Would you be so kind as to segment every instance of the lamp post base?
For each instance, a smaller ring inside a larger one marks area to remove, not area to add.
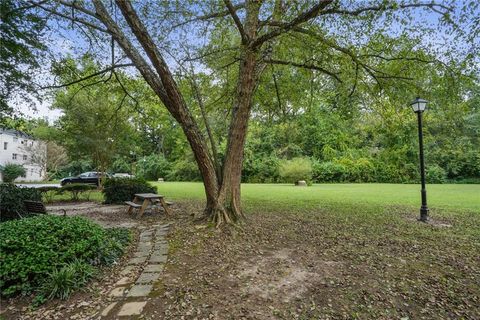
[[[423,205],[420,209],[420,218],[418,220],[422,222],[428,222],[429,217],[428,212],[429,214],[429,210],[428,207],[424,206]]]

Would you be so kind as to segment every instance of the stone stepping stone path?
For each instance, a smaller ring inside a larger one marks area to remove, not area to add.
[[[121,278],[116,283],[114,289],[110,291],[109,296],[111,303],[102,310],[100,314],[100,318],[113,318],[137,316],[141,314],[147,302],[148,297],[153,288],[153,285],[160,277],[167,259],[168,249],[168,243],[165,239],[170,225],[166,224],[164,225],[155,225],[151,227],[143,229],[140,234],[140,238],[135,252],[124,268],[120,273]],[[136,270],[142,271],[139,273],[134,271]]]

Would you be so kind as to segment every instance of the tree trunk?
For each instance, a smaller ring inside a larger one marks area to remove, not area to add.
[[[248,42],[242,46],[242,57],[239,69],[239,77],[236,90],[236,99],[234,103],[228,137],[226,154],[223,166],[222,177],[219,188],[218,194],[214,202],[210,203],[207,202],[206,215],[218,226],[225,223],[229,224],[245,217],[241,208],[241,176],[243,163],[244,149],[253,98],[257,83],[258,72],[258,49],[252,49]],[[260,6],[259,2],[253,1],[248,1],[245,28],[247,39],[255,39],[258,27],[258,15]]]

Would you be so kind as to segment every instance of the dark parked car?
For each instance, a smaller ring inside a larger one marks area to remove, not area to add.
[[[97,172],[86,172],[74,177],[69,177],[61,179],[60,184],[63,186],[67,184],[74,183],[82,183],[99,185],[99,176],[104,175],[105,175],[105,173]],[[106,174],[107,178],[108,177],[110,175]]]

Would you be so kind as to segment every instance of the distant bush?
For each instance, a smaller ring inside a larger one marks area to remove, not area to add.
[[[196,163],[193,159],[190,161],[186,159],[182,159],[173,164],[173,166],[167,176],[167,180],[172,181],[201,181],[201,177],[200,172]]]
[[[0,186],[0,217],[2,221],[21,218],[19,216],[26,216],[30,214],[25,210],[24,200],[37,201],[41,201],[42,197],[40,191],[34,188],[21,188],[9,183],[2,183]]]
[[[131,201],[136,193],[156,193],[156,188],[147,183],[144,179],[138,178],[113,178],[111,179],[107,179],[105,183],[102,191],[105,199],[105,203],[122,203],[125,201]]]
[[[280,163],[279,172],[280,176],[284,182],[295,183],[300,180],[304,180],[310,183],[312,179],[312,166],[311,161],[307,158],[295,158],[291,160],[285,160]]]
[[[69,184],[65,185],[58,189],[57,193],[61,194],[65,193],[69,193],[70,195],[70,199],[73,201],[78,201],[79,199],[80,194],[93,190],[97,188],[95,185],[76,183],[72,183],[74,184]]]
[[[319,183],[326,182],[343,182],[345,179],[345,173],[346,169],[344,165],[336,162],[330,161],[325,162],[318,162],[314,163],[313,168],[313,177],[314,181]]]
[[[445,183],[446,181],[447,175],[446,171],[442,168],[436,165],[431,165],[426,168],[426,181],[429,183],[434,183],[438,184]]]
[[[42,186],[44,187],[35,188],[41,193],[43,201],[48,203],[52,202],[55,195],[57,195],[60,189],[58,187],[54,186]]]
[[[280,160],[275,156],[265,156],[263,157],[253,157],[250,159],[245,159],[243,167],[242,175],[243,177],[242,181],[254,183],[271,183],[279,181],[279,172]]]
[[[130,239],[129,231],[125,229],[104,229],[99,225],[83,217],[66,217],[51,215],[43,215],[30,218],[10,221],[0,224],[0,292],[2,296],[12,296],[20,293],[25,294],[37,293],[41,298],[65,298],[74,290],[85,284],[92,274],[92,266],[105,265],[110,264],[121,256]]]
[[[20,165],[16,164],[15,164],[10,163],[6,164],[0,168],[0,171],[2,175],[3,182],[7,183],[11,183],[17,178],[21,176],[25,176],[26,175],[26,171],[24,167]]]
[[[141,159],[137,162],[136,171],[136,176],[143,178],[147,180],[152,180],[156,181],[159,178],[165,178],[169,175],[172,165],[161,155],[152,154]]]
[[[115,160],[111,166],[111,171],[114,173],[131,173],[131,164],[127,162],[124,158],[119,158]]]

